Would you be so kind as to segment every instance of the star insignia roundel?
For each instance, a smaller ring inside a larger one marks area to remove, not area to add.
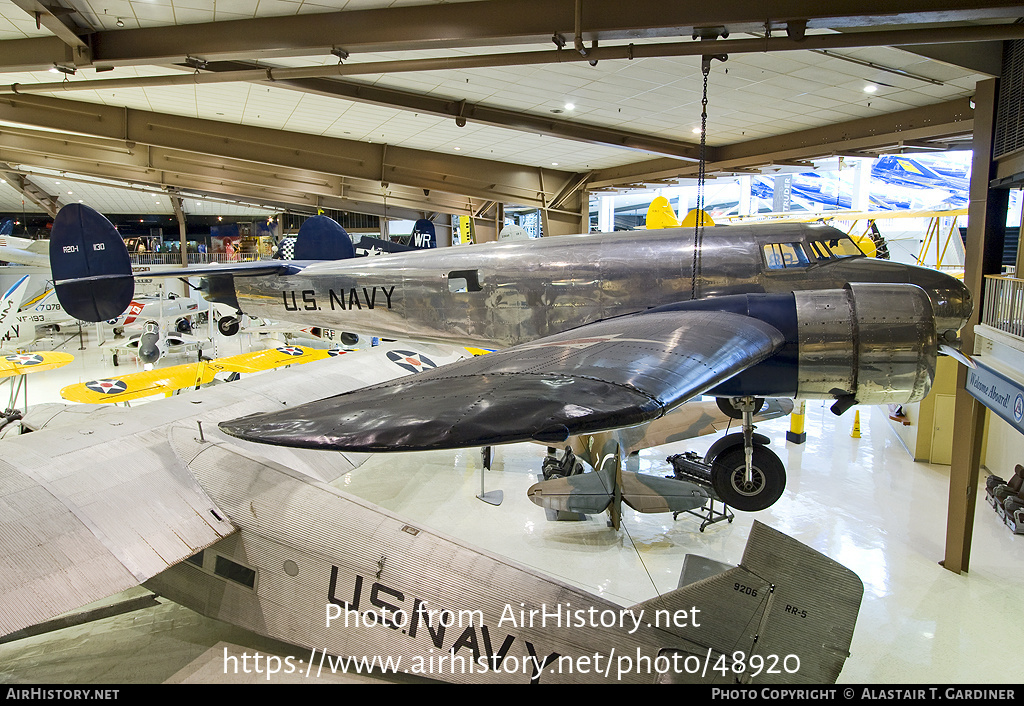
[[[35,354],[16,354],[14,355],[6,356],[6,361],[27,366],[39,364],[43,362],[42,356]]]
[[[414,373],[423,371],[423,370],[437,367],[435,363],[425,356],[416,352],[400,350],[394,350],[387,353],[388,358],[404,369]]]
[[[299,348],[288,346],[283,347],[279,347],[275,350],[282,353],[293,356],[299,356],[303,355],[303,351]]]
[[[120,380],[105,379],[90,381],[85,384],[88,390],[104,394],[114,394],[124,392],[127,388],[127,384]]]

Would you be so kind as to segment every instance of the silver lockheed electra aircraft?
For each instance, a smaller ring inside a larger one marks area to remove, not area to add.
[[[278,411],[222,422],[221,429],[240,438],[274,445],[352,451],[401,451],[482,446],[528,440],[557,445],[569,437],[644,423],[701,394],[732,400],[744,429],[719,446],[710,462],[710,483],[723,501],[741,510],[760,510],[778,499],[786,482],[783,464],[752,431],[756,400],[767,396],[833,400],[837,415],[855,404],[904,403],[922,399],[931,386],[938,350],[956,354],[957,333],[973,310],[970,292],[956,279],[938,271],[864,257],[844,233],[825,225],[779,224],[707,227],[698,240],[689,228],[572,236],[356,258],[347,233],[333,220],[320,216],[306,220],[295,244],[295,261],[269,261],[176,270],[172,275],[206,275],[208,297],[255,316],[399,338],[458,343],[504,350],[417,375]],[[84,320],[106,320],[121,313],[131,300],[133,284],[128,254],[114,226],[94,210],[74,203],[59,211],[51,234],[51,266],[59,297],[68,312]]]

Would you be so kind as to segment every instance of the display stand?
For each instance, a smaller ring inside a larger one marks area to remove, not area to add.
[[[484,479],[485,472],[490,469],[492,454],[491,447],[482,447],[481,453],[482,457],[481,474],[481,489],[480,494],[475,497],[491,505],[498,506],[503,502],[503,490],[494,490],[489,492],[485,492]]]
[[[735,516],[724,502],[718,501],[713,497],[710,497],[706,503],[700,508],[696,510],[690,510],[678,511],[673,513],[673,519],[677,519],[679,515],[684,512],[694,516],[701,520],[700,532],[703,532],[707,526],[723,521],[732,522]],[[717,502],[721,502],[722,510],[717,510],[715,506]]]

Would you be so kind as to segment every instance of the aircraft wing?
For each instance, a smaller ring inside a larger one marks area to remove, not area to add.
[[[29,251],[16,247],[8,245],[0,245],[0,261],[15,263],[25,265],[49,268],[50,264],[48,255]]]
[[[55,369],[64,366],[74,360],[74,355],[60,352],[39,352],[7,355],[0,358],[0,378],[4,378]]]
[[[280,411],[230,420],[219,425],[227,433],[246,440],[276,445],[358,451],[403,451],[469,447],[532,440],[559,444],[574,435],[639,424],[660,417],[669,410],[772,355],[783,345],[783,335],[770,325],[740,314],[711,311],[666,311],[611,319],[402,379]]]
[[[156,449],[151,442],[160,432],[145,438],[124,438],[122,428],[108,424],[95,426],[87,441],[108,444],[81,446],[80,434],[50,435],[47,445],[37,451],[18,439],[4,439],[0,470],[0,507],[4,508],[0,528],[0,634],[5,634],[136,585],[236,530],[181,463]]]
[[[168,394],[181,389],[194,388],[212,381],[217,373],[225,372],[252,373],[294,364],[299,364],[323,359],[339,353],[334,351],[293,346],[284,346],[276,348],[217,359],[138,372],[105,379],[94,380],[65,387],[61,390],[61,396],[68,401],[87,403],[117,403],[160,394]]]

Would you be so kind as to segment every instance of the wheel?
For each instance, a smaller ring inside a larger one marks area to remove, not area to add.
[[[115,351],[112,355],[112,362],[115,367],[119,365],[118,360],[118,355]]]
[[[176,324],[176,329],[178,333],[187,334],[191,334],[192,330],[192,326],[188,319],[182,318]]]
[[[739,420],[743,418],[743,412],[732,404],[732,398],[720,397],[716,397],[716,403],[720,410],[730,418]],[[763,398],[754,398],[754,408],[753,413],[755,414],[763,408],[765,401]]]
[[[713,488],[723,503],[738,510],[751,512],[765,509],[775,503],[781,496],[785,488],[786,478],[784,464],[773,452],[763,446],[757,445],[753,447],[752,466],[752,480],[748,483],[744,481],[746,467],[744,449],[742,445],[730,447],[717,456],[712,463],[711,479]]]
[[[221,317],[217,323],[218,331],[225,336],[232,336],[238,333],[240,326],[240,320],[236,317],[232,317]]]

